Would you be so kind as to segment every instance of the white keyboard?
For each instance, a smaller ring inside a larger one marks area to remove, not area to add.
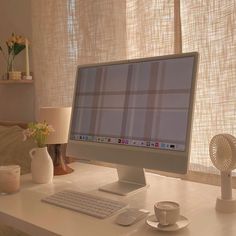
[[[42,201],[51,204],[72,210],[92,216],[99,218],[105,218],[111,216],[112,214],[125,207],[127,204],[109,199],[96,196],[89,194],[71,190],[63,190],[65,191],[58,192],[42,199]]]

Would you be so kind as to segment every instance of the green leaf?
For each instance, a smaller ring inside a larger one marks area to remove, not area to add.
[[[15,43],[13,48],[14,50],[14,54],[16,55],[20,53],[25,47],[25,45],[21,44]]]

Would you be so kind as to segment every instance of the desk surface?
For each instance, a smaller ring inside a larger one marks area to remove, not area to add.
[[[67,188],[90,192],[102,196],[117,200],[122,200],[128,203],[130,207],[146,208],[153,214],[153,206],[155,202],[165,200],[177,201],[181,206],[181,214],[187,217],[190,221],[189,226],[174,233],[174,235],[189,236],[227,236],[236,236],[236,214],[225,214],[216,212],[214,208],[216,197],[220,191],[219,187],[212,186],[171,178],[156,175],[150,173],[146,173],[148,182],[150,187],[133,195],[126,197],[118,196],[96,190],[100,186],[109,183],[117,179],[116,173],[114,169],[100,166],[96,166],[82,163],[73,163],[74,172],[64,176],[55,176],[52,184],[34,184],[31,179],[31,175],[23,175],[21,181],[21,189],[18,193],[6,196],[0,196],[0,221],[13,226],[35,236],[50,235],[81,236],[108,236],[115,235],[130,236],[167,235],[167,233],[154,230],[145,224],[145,219],[131,226],[127,227],[118,226],[114,222],[116,215],[103,220],[44,203],[41,202],[41,198],[45,196]]]

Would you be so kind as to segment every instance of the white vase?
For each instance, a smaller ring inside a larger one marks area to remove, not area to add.
[[[32,157],[31,164],[31,168],[32,178],[33,182],[42,184],[45,183],[51,183],[53,178],[53,163],[51,158],[47,150],[47,147],[42,147],[44,148],[34,148],[29,152],[31,159]]]

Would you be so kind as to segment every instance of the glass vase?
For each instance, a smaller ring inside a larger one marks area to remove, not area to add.
[[[7,73],[13,71],[14,71],[14,59],[13,58],[9,56],[7,63]]]

